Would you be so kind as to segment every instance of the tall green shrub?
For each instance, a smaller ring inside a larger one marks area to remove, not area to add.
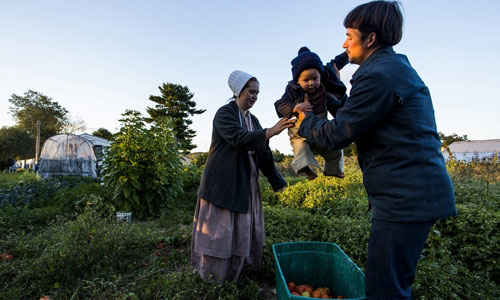
[[[169,126],[170,121],[166,118],[165,122],[158,122],[147,129],[145,119],[136,111],[127,111],[123,114],[122,127],[116,135],[113,143],[104,161],[104,182],[113,189],[113,201],[118,209],[132,212],[134,216],[142,219],[149,216],[158,216],[168,208],[182,190],[181,164],[176,146],[176,141],[173,133]]]

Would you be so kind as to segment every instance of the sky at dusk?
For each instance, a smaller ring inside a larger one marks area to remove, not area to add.
[[[148,97],[161,94],[158,87],[167,82],[187,86],[194,95],[193,99],[205,113],[194,117],[191,127],[198,133],[193,141],[198,147],[192,151],[209,151],[213,114],[232,96],[226,80],[233,70],[244,70],[260,80],[260,97],[251,112],[258,117],[263,127],[272,127],[278,120],[273,104],[283,94],[286,84],[291,78],[291,61],[301,46],[307,46],[326,62],[343,51],[342,45],[345,39],[344,17],[354,7],[367,1],[259,1],[115,1],[0,1],[0,126],[11,126],[15,124],[9,111],[11,94],[22,95],[29,90],[39,91],[69,110],[70,119],[84,121],[88,134],[101,127],[116,133],[120,126],[119,119],[126,109],[136,110],[146,115],[146,108],[154,106]],[[468,135],[469,139],[500,139],[500,89],[500,1],[496,0],[402,0],[404,18],[403,39],[394,48],[396,52],[405,54],[431,91],[438,130],[446,134]],[[285,131],[271,140],[271,148],[290,154],[291,148]],[[348,65],[340,73],[347,86],[356,66]]]

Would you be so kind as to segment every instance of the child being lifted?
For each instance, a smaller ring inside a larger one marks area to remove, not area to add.
[[[338,71],[348,63],[348,57],[345,51],[324,66],[318,55],[312,52],[306,47],[301,47],[298,52],[298,56],[291,60],[293,80],[289,81],[282,97],[274,103],[279,118],[285,117],[290,118],[297,115],[297,108],[303,109],[308,106],[312,107],[312,112],[319,118],[327,119],[327,111],[334,117],[338,109],[342,107],[347,98],[345,93],[346,88],[338,76]],[[294,159],[290,165],[296,174],[305,174],[307,179],[312,180],[316,178],[318,174],[310,167],[320,167],[314,156],[315,152],[325,158],[325,167],[322,173],[326,176],[344,177],[344,163],[343,150],[332,150],[320,148],[310,143],[297,133],[301,123],[297,120],[292,128],[287,129],[294,154]]]

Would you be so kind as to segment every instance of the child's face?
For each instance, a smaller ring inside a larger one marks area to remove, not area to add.
[[[320,73],[317,69],[313,68],[309,69],[307,69],[301,72],[301,73],[298,79],[298,83],[305,92],[309,93],[313,93],[319,88],[321,79],[320,74]]]

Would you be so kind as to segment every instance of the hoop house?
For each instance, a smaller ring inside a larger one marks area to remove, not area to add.
[[[96,178],[96,157],[91,143],[84,138],[76,135],[66,134],[51,136],[44,143],[41,151],[40,160],[41,158],[39,173],[42,178],[46,178],[62,176],[91,176]]]

